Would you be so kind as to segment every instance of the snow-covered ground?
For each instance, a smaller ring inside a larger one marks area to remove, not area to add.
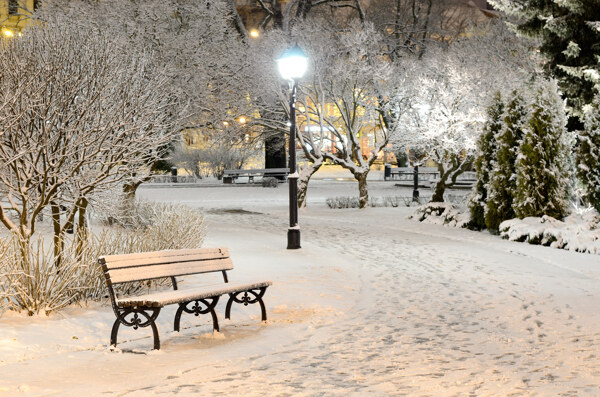
[[[415,207],[332,210],[325,206],[326,197],[358,195],[355,182],[337,181],[327,173],[319,173],[308,189],[309,207],[300,211],[302,250],[285,250],[288,213],[286,184],[274,189],[247,185],[185,188],[141,187],[140,197],[152,200],[180,202],[205,211],[209,234],[204,246],[228,246],[236,268],[230,275],[232,279],[271,279],[274,283],[265,296],[269,321],[262,325],[258,306],[234,307],[231,321],[224,320],[224,302],[218,304],[222,333],[212,334],[210,317],[183,317],[181,333],[172,332],[173,306],[164,310],[158,319],[162,350],[151,353],[150,330],[120,329],[120,352],[111,352],[107,347],[114,315],[108,305],[69,309],[47,318],[27,318],[9,313],[0,318],[0,395],[98,395],[141,396],[157,394],[202,395],[290,395],[530,396],[592,396],[600,394],[600,317],[597,312],[600,293],[600,258],[596,256],[507,241],[492,235],[406,220]],[[372,180],[369,185],[372,196],[410,196],[411,189],[394,187],[394,183]]]

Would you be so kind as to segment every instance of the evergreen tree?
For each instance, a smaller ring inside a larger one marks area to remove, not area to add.
[[[566,129],[566,121],[564,104],[560,97],[556,84],[552,82],[547,82],[539,86],[531,107],[531,116],[524,130],[524,135],[517,156],[517,192],[513,206],[514,211],[519,218],[547,215],[560,219],[566,215],[570,185],[569,181],[571,166],[569,155],[572,148],[572,142]]]
[[[486,226],[490,231],[497,232],[500,224],[505,220],[515,218],[515,213],[512,207],[515,196],[517,192],[516,169],[517,152],[523,136],[523,128],[527,121],[527,111],[525,103],[522,97],[517,91],[513,91],[512,100],[508,103],[503,128],[495,136],[497,148],[494,166],[491,172],[488,192],[487,209],[485,219]]]
[[[475,184],[473,192],[469,202],[469,208],[471,216],[470,226],[475,229],[480,230],[485,228],[485,208],[488,195],[488,191],[487,187],[490,179],[490,172],[496,151],[496,146],[495,142],[496,136],[502,129],[502,121],[504,110],[504,104],[502,100],[501,94],[498,90],[494,95],[492,102],[487,110],[487,120],[483,128],[483,132],[479,137],[477,143],[477,156],[474,163],[477,175],[477,183]]]
[[[579,137],[580,145],[578,152],[578,164],[577,173],[587,192],[586,197],[590,204],[600,213],[600,96],[597,96],[594,104],[586,114],[585,123],[585,129]]]
[[[547,61],[544,66],[559,82],[560,88],[568,100],[568,105],[576,116],[581,117],[583,106],[592,102],[594,95],[594,87],[600,80],[600,66],[598,62],[600,55],[600,4],[599,0],[489,0],[495,7],[517,17],[520,21],[517,27],[518,32],[541,39],[540,52],[546,57]]]

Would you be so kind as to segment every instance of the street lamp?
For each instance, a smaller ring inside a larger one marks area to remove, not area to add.
[[[289,164],[290,174],[288,175],[289,193],[289,209],[290,225],[287,236],[288,240],[288,244],[287,249],[300,249],[300,229],[298,223],[298,189],[297,185],[299,176],[296,167],[296,100],[297,80],[301,78],[307,70],[308,62],[308,58],[296,43],[295,46],[286,50],[277,60],[278,67],[281,77],[289,81],[291,90],[290,97],[290,119],[289,150]]]

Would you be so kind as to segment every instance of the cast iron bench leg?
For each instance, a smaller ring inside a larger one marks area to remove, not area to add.
[[[179,332],[180,328],[180,322],[181,316],[183,312],[189,313],[198,316],[201,314],[205,314],[210,313],[212,317],[214,331],[219,331],[219,327],[218,320],[216,313],[214,309],[218,301],[220,296],[214,297],[181,303],[176,313],[174,321],[174,330]],[[201,309],[203,308],[199,305],[202,304],[207,308]],[[193,304],[190,308],[187,306]]]
[[[229,299],[226,306],[225,318],[230,320],[230,312],[233,301],[234,302],[242,304],[245,306],[249,304],[259,303],[261,309],[262,321],[267,321],[266,310],[262,297],[264,296],[267,287],[260,287],[257,292],[254,288],[253,290],[241,291],[229,294]],[[241,297],[237,297],[241,294],[244,295]],[[249,294],[254,295],[250,298]]]
[[[111,337],[110,344],[116,347],[117,343],[117,337],[120,324],[131,327],[135,330],[141,327],[144,328],[150,326],[153,333],[154,347],[155,351],[160,349],[160,343],[158,330],[155,321],[159,313],[161,308],[128,308],[120,310],[114,323],[111,332]],[[133,315],[129,320],[126,318],[129,314]],[[147,311],[152,312],[148,315]],[[139,318],[141,314],[143,318]]]

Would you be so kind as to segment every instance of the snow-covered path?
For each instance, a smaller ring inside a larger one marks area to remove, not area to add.
[[[318,203],[300,212],[303,248],[296,251],[285,250],[287,210],[284,187],[271,191],[257,187],[178,190],[175,200],[206,209],[209,233],[205,246],[228,245],[236,266],[235,277],[272,278],[274,283],[265,296],[270,323],[259,325],[256,307],[239,308],[232,313],[232,321],[223,321],[221,334],[212,335],[208,319],[184,319],[182,333],[169,332],[173,315],[166,310],[158,320],[164,347],[160,352],[143,355],[131,353],[149,351],[149,335],[123,334],[123,355],[105,350],[113,315],[108,307],[79,310],[59,320],[35,320],[32,327],[22,319],[2,318],[0,352],[0,391],[13,396],[20,386],[24,395],[101,395],[137,396],[157,394],[204,395],[408,395],[412,396],[597,395],[600,387],[600,317],[597,310],[600,293],[600,261],[599,257],[505,241],[486,234],[415,223],[405,219],[411,208],[369,208],[365,210],[331,210]],[[316,183],[312,198],[334,197],[327,184]],[[164,200],[163,191],[141,192],[149,199]],[[13,335],[20,346],[7,347]],[[71,340],[71,333],[78,333],[78,341]],[[260,199],[268,193],[270,200]]]
[[[225,376],[252,390],[261,385],[273,390],[292,393],[426,395],[596,395],[600,382],[600,323],[595,312],[599,290],[597,270],[569,263],[578,258],[592,266],[597,257],[552,251],[551,258],[545,258],[548,249],[507,242],[476,233],[415,225],[391,214],[389,209],[369,209],[367,215],[355,211],[337,212],[328,210],[312,214],[305,213],[302,221],[304,238],[336,253],[349,253],[356,258],[361,287],[358,296],[348,292],[344,313],[332,322],[328,316],[288,346],[253,357],[252,366],[261,375],[248,377],[241,369],[249,364],[246,359],[240,360],[238,370],[227,369]],[[251,215],[228,216],[232,223],[260,230],[274,230],[279,222],[277,218]],[[204,386],[206,390],[227,392],[229,386],[224,382]]]

